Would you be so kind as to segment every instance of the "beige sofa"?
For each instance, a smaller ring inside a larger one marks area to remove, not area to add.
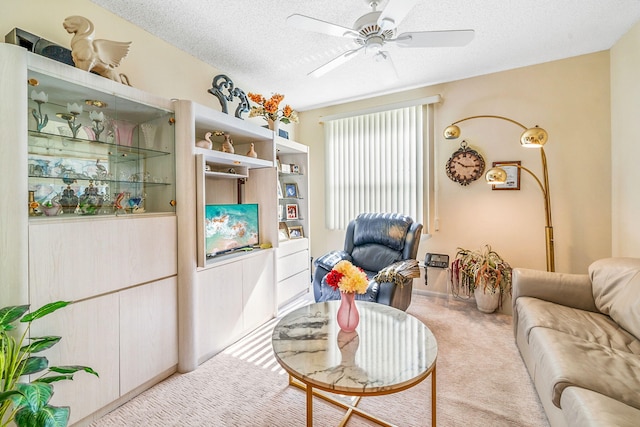
[[[513,270],[513,308],[514,330],[516,342],[552,426],[591,427],[638,427],[640,423],[640,258],[609,258],[594,262],[589,268],[589,274],[582,275],[545,272],[518,268]]]

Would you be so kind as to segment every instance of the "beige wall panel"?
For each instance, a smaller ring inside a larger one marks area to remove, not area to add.
[[[611,93],[612,183],[612,230],[613,236],[612,255],[619,256],[640,257],[640,226],[638,222],[640,215],[640,192],[638,188],[640,181],[640,168],[637,160],[640,156],[640,146],[637,142],[637,125],[640,114],[640,80],[637,73],[640,68],[640,22],[624,35],[611,50]]]

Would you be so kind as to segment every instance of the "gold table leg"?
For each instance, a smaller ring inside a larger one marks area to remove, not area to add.
[[[432,427],[436,427],[436,367],[434,364],[433,371],[431,372],[432,392]]]

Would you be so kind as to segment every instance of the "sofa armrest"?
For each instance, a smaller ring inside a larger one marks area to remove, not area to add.
[[[587,274],[571,274],[551,272],[520,268],[515,268],[513,271],[513,289],[512,298],[515,314],[515,303],[518,297],[527,296],[544,300],[566,306],[594,312],[598,312],[592,292],[591,282]]]

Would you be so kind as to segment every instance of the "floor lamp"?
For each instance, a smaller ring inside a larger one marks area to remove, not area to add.
[[[520,127],[524,130],[520,138],[520,142],[523,147],[540,149],[543,175],[543,180],[539,179],[531,170],[518,164],[512,163],[503,163],[502,166],[515,166],[531,175],[537,182],[542,192],[544,200],[545,213],[546,263],[547,271],[551,272],[555,271],[555,263],[554,244],[549,187],[548,170],[546,157],[543,145],[548,141],[548,133],[543,129],[538,127],[528,128],[516,121],[502,116],[492,115],[479,115],[465,118],[454,122],[444,130],[444,136],[446,140],[457,139],[460,135],[460,129],[456,124],[469,120],[479,118],[493,118],[508,121]],[[507,175],[503,168],[498,167],[494,167],[485,174],[486,181],[490,184],[501,184],[506,181]]]

